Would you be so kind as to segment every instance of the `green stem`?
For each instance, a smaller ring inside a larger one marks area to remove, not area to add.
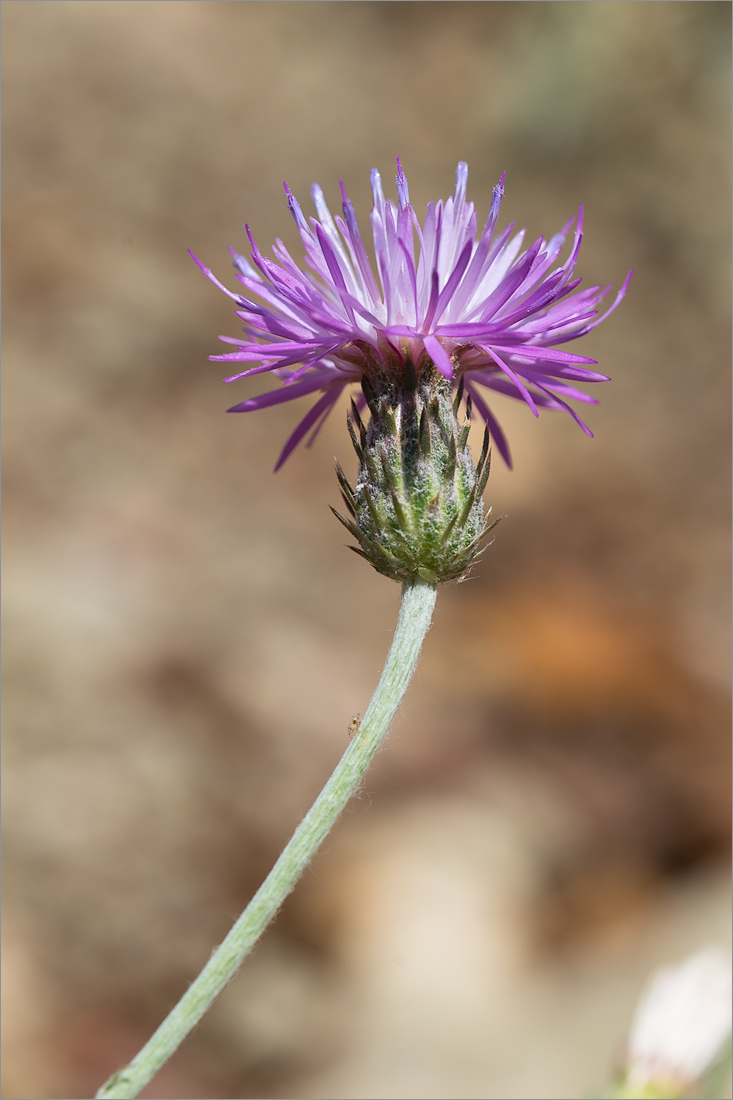
[[[381,678],[360,727],[324,788],[298,827],[265,881],[204,968],[150,1039],[129,1064],[114,1074],[96,1094],[97,1100],[126,1100],[136,1097],[176,1050],[236,972],[279,909],[358,787],[373,757],[385,738],[416,667],[421,647],[429,628],[436,597],[436,586],[416,580],[403,586],[400,613],[394,637]]]

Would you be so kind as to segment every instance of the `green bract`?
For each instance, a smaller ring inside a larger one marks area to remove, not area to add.
[[[480,551],[481,540],[499,521],[488,522],[482,499],[490,468],[488,429],[485,433],[478,466],[474,466],[468,447],[471,408],[469,397],[463,422],[458,419],[463,387],[452,393],[451,383],[430,364],[416,371],[410,362],[400,377],[380,385],[378,397],[366,378],[362,389],[372,417],[365,426],[354,403],[347,423],[360,464],[355,487],[351,487],[339,465],[337,472],[349,519],[333,512],[360,544],[351,548],[368,560],[377,571],[403,583],[420,579],[430,583],[463,580]]]

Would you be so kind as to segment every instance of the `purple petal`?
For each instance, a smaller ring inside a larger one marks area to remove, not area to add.
[[[228,409],[227,412],[247,412],[257,410],[293,400],[323,388],[325,379],[321,376],[317,376],[292,385],[284,384],[281,388],[258,395]]]
[[[241,379],[262,373],[270,372],[278,366],[277,361],[267,361],[256,367],[250,368],[246,370],[224,378],[223,381],[226,384],[241,380]]]
[[[471,380],[515,400],[522,400],[514,385],[507,379],[497,373],[493,374],[488,371],[470,370]],[[554,393],[563,393],[563,387],[554,383],[550,384],[543,379],[534,379],[526,379],[531,385],[537,387],[539,392],[532,392],[533,399],[538,408],[563,408],[555,398]],[[567,387],[571,392],[563,395],[577,398],[589,404],[598,404],[596,399]]]
[[[510,470],[513,466],[507,440],[501,428],[477,389],[466,379],[465,386],[466,394],[470,394],[475,408],[488,426],[491,439],[496,445],[505,463]]]
[[[437,321],[443,313],[462,278],[471,257],[472,247],[472,242],[468,242],[465,246],[451,274],[439,296],[436,304],[434,321]]]
[[[197,257],[190,249],[188,253],[200,269],[210,281],[220,289],[229,297],[236,302],[241,303],[242,301],[241,296],[229,291]]]
[[[453,378],[453,365],[450,358],[438,340],[434,337],[430,335],[423,336],[424,347],[437,369],[449,380]]]
[[[321,416],[326,416],[338,398],[344,386],[335,385],[321,397],[321,398],[309,411],[288,439],[282,451],[274,468],[274,473],[279,470],[300,441]]]
[[[501,345],[492,342],[492,348],[507,353],[517,358],[538,359],[544,359],[562,362],[570,362],[594,364],[598,361],[579,355],[560,351],[535,345]]]
[[[396,182],[400,208],[400,210],[410,205],[408,183],[403,171],[399,156],[396,158],[397,168]]]
[[[439,273],[437,269],[432,272],[431,285],[431,292],[428,306],[422,328],[423,332],[429,331],[433,321],[439,298]]]
[[[584,422],[572,407],[555,394],[550,394],[551,397],[558,402],[560,406],[566,410],[581,428],[585,434],[592,438],[594,437],[593,433],[589,427]],[[545,389],[541,385],[539,389]]]
[[[536,405],[532,396],[529,391],[520,378],[500,357],[496,355],[491,347],[487,345],[480,345],[482,348],[511,380],[522,395],[531,410],[535,416],[539,415]]]
[[[283,184],[287,197],[288,206],[299,229],[299,230],[308,232],[308,226],[299,204],[293,195],[287,183]]]
[[[359,230],[354,208],[347,196],[342,183],[342,207],[349,236],[354,251],[358,266],[374,305],[380,298],[371,265]]]
[[[211,361],[237,361],[256,360],[268,356],[279,356],[285,353],[292,353],[305,356],[320,352],[330,346],[325,344],[305,342],[287,342],[283,341],[265,345],[261,344],[254,344],[243,345],[237,352],[208,356]],[[329,350],[334,347],[331,343]]]
[[[459,162],[456,172],[456,182],[454,196],[454,200],[456,207],[462,207],[465,201],[468,176],[468,166],[466,162]]]
[[[524,255],[507,274],[482,305],[480,320],[485,320],[494,315],[512,296],[522,284],[538,252],[542,242],[541,238],[532,244]]]

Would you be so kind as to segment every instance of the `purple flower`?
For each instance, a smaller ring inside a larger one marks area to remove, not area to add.
[[[281,387],[235,405],[230,412],[246,412],[316,393],[320,395],[288,440],[276,465],[277,470],[307,433],[311,444],[345,386],[403,369],[408,356],[416,366],[426,356],[447,379],[464,379],[464,391],[484,420],[505,462],[512,464],[506,439],[482,393],[485,388],[524,401],[536,417],[540,408],[566,409],[588,435],[593,435],[567,401],[598,403],[573,383],[605,381],[609,378],[587,367],[596,361],[555,347],[588,333],[614,310],[625,294],[630,272],[610,308],[599,317],[598,306],[611,287],[576,290],[582,280],[573,276],[582,238],[582,206],[579,211],[571,251],[564,263],[557,262],[573,220],[547,242],[542,236],[523,252],[524,229],[512,236],[513,224],[496,234],[505,176],[494,189],[488,220],[478,236],[474,205],[465,199],[468,169],[464,162],[458,164],[454,196],[429,205],[422,226],[409,200],[408,185],[398,158],[397,205],[385,200],[379,172],[372,170],[373,209],[370,216],[377,275],[362,239],[353,208],[341,183],[343,217],[332,216],[319,185],[311,190],[317,217],[307,220],[286,184],[287,200],[305,248],[305,268],[299,267],[279,239],[273,249],[276,262],[262,255],[247,226],[252,262],[232,250],[237,277],[246,293],[232,294],[193,256],[206,275],[235,301],[246,338],[220,337],[237,349],[211,359],[252,365],[224,380],[228,382],[270,371],[283,382]]]

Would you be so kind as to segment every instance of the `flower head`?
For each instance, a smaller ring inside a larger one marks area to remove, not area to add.
[[[714,1069],[731,1041],[731,957],[728,949],[708,948],[674,966],[665,968],[655,974],[644,991],[634,1017],[628,1044],[625,1096],[687,1096]]]
[[[229,412],[246,412],[315,393],[320,395],[288,440],[277,463],[278,468],[308,432],[311,443],[345,387],[365,379],[378,390],[380,377],[393,377],[412,365],[430,361],[447,380],[464,380],[464,392],[488,426],[492,438],[506,462],[511,465],[507,441],[481,391],[488,389],[524,401],[536,416],[541,408],[566,409],[588,435],[592,434],[567,401],[597,403],[573,383],[609,380],[589,367],[596,361],[556,347],[589,332],[614,310],[625,293],[631,272],[605,314],[597,308],[611,287],[577,290],[582,279],[573,277],[582,238],[582,206],[579,211],[569,255],[561,264],[559,258],[574,219],[548,241],[540,237],[523,252],[524,230],[512,235],[514,223],[496,233],[505,176],[494,189],[488,218],[480,234],[473,203],[466,201],[467,164],[458,164],[454,195],[429,205],[422,225],[410,202],[407,180],[397,159],[397,205],[385,199],[378,171],[372,170],[373,209],[370,216],[376,271],[370,259],[352,206],[341,183],[343,217],[332,215],[317,184],[311,191],[317,216],[307,219],[286,184],[287,200],[305,249],[305,267],[299,267],[279,238],[270,260],[260,252],[247,225],[252,262],[232,250],[236,275],[245,293],[231,293],[196,259],[205,274],[234,300],[246,338],[221,337],[237,349],[211,359],[252,365],[225,379],[229,382],[264,372],[276,374],[282,387],[236,404]]]

